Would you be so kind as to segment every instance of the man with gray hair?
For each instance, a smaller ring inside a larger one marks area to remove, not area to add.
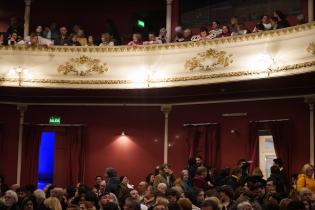
[[[4,206],[5,208],[3,209],[17,210],[19,209],[17,204],[18,202],[18,197],[17,193],[12,190],[7,190],[4,195]]]
[[[301,200],[306,200],[311,201],[312,195],[313,195],[310,189],[309,189],[305,187],[303,187],[300,192],[300,196]]]
[[[113,194],[117,194],[118,193],[118,189],[120,184],[120,178],[118,177],[116,169],[112,168],[113,167],[108,167],[106,170],[105,178],[106,180],[106,190],[104,191],[115,193]]]

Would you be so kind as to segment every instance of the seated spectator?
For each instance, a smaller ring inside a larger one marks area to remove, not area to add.
[[[87,46],[95,46],[94,39],[92,35],[89,35],[87,41]]]
[[[199,167],[198,166],[197,171],[195,176],[192,180],[192,186],[195,187],[202,189],[205,191],[209,190],[210,189],[210,185],[209,184],[206,180],[207,174],[207,168],[203,166]]]
[[[177,202],[180,197],[180,193],[176,190],[172,188],[170,190],[169,188],[166,192],[166,196],[170,204],[171,203],[177,203]]]
[[[194,188],[192,192],[193,193],[189,193],[188,196],[190,200],[192,203],[192,209],[196,209],[200,208],[205,199],[205,194],[203,190],[199,188]]]
[[[234,16],[235,17],[231,17],[230,21],[229,30],[231,33],[237,33],[235,34],[239,33],[239,23],[238,18]]]
[[[259,24],[258,22],[253,30],[253,33],[264,31],[272,29],[272,25],[268,16],[265,15],[260,19]]]
[[[79,42],[81,46],[87,46],[87,38],[86,38],[83,30],[81,29],[79,29],[77,33],[77,41]]]
[[[38,25],[35,30],[35,34],[38,36],[44,37],[43,34],[43,27],[40,25]]]
[[[61,45],[63,46],[70,45],[70,40],[67,33],[68,33],[67,28],[65,26],[61,26],[63,27],[60,27],[59,31],[59,35],[55,41],[54,44],[57,45]]]
[[[191,41],[192,36],[192,32],[191,29],[187,28],[186,28],[183,33],[184,42],[185,41]]]
[[[62,208],[60,202],[57,198],[53,197],[48,197],[50,198],[47,198],[44,202],[45,207],[49,209],[47,210],[62,210]]]
[[[23,37],[24,30],[23,26],[18,19],[19,18],[13,17],[10,20],[10,24],[7,30],[6,34],[12,35],[10,34],[15,33],[16,33],[17,41],[21,40]]]
[[[240,179],[242,175],[242,170],[239,168],[237,167],[231,170],[231,175],[227,177],[226,181],[226,185],[232,186],[233,190],[235,190],[241,186],[239,182]]]
[[[18,198],[17,193],[11,190],[9,190],[5,192],[4,197],[4,206],[1,207],[1,210],[19,210],[18,203]]]
[[[37,210],[37,204],[36,200],[34,196],[28,196],[30,197],[25,197],[27,198],[23,199],[20,210]]]
[[[183,169],[185,170],[182,170],[180,178],[176,179],[175,183],[175,187],[176,186],[180,187],[183,191],[184,192],[190,192],[192,191],[192,187],[191,184],[189,180],[189,171],[187,169]]]
[[[129,197],[129,198],[126,199],[124,203],[123,208],[125,210],[141,210],[141,208],[140,203]]]
[[[223,31],[220,27],[220,25],[219,21],[216,20],[212,22],[211,29],[209,33],[215,38],[216,37],[220,37]]]
[[[221,37],[226,37],[231,36],[231,34],[229,30],[228,26],[222,26],[222,33],[218,36]]]
[[[263,184],[262,185],[262,186],[266,186],[266,180],[263,179],[263,175],[261,169],[258,167],[256,167],[253,171],[251,176],[247,177],[246,182],[250,182],[254,184],[259,183]]]
[[[0,33],[0,46],[6,45],[4,33]],[[2,192],[3,191],[0,191],[0,197]],[[2,184],[0,181],[0,186]]]
[[[114,42],[112,40],[112,36],[108,33],[103,33],[101,36],[101,42],[99,46],[114,46]]]
[[[153,187],[151,186],[149,186],[145,192],[144,195],[142,202],[142,204],[146,205],[148,208],[152,207],[155,203],[155,198],[153,190]]]
[[[48,28],[47,26],[43,32],[43,37],[51,40],[55,43],[58,38],[59,38],[59,34],[57,28],[57,24],[53,22],[53,24],[52,22]]]
[[[11,34],[10,33],[8,39],[7,44],[13,46],[17,44],[18,42],[18,37],[17,33],[13,31]]]
[[[148,183],[144,181],[142,181],[138,184],[137,188],[140,198],[141,202],[143,200],[144,196],[145,193],[148,188]]]
[[[24,45],[28,47],[32,47],[45,46],[49,46],[53,45],[53,42],[50,40],[37,35],[36,33],[31,33],[30,36],[29,36],[17,43],[17,44],[22,45]]]
[[[173,186],[176,179],[175,175],[174,175],[172,170],[171,170],[167,164],[161,164],[159,167],[159,173],[160,174],[156,175],[154,182],[154,189],[156,189],[158,184],[160,183],[164,183],[168,186],[166,187],[171,187]]]
[[[271,30],[275,30],[278,29],[278,18],[274,17],[271,17],[270,20],[271,26]]]
[[[128,43],[129,46],[132,46],[143,45],[142,37],[141,33],[133,33],[133,40]]]
[[[253,207],[250,202],[246,201],[244,201],[240,203],[237,205],[237,210],[252,210],[253,208]]]
[[[270,18],[266,15],[264,15],[263,17],[262,15],[261,22],[263,24],[264,28],[264,30],[270,30],[271,28]]]
[[[230,186],[226,185],[224,185],[218,189],[219,195],[220,201],[221,199],[222,204],[225,208],[227,210],[231,210],[235,208],[235,200],[234,202],[233,197],[234,195],[233,190]]]
[[[45,210],[44,201],[46,199],[46,195],[45,195],[44,191],[38,189],[36,190],[35,190],[33,194],[34,194],[36,200],[37,208],[39,210]]]
[[[214,37],[211,37],[211,34],[209,37],[208,33],[208,30],[207,27],[201,27],[200,30],[200,34],[198,35],[193,36],[191,40],[192,41],[199,41],[206,40]]]
[[[217,210],[221,209],[219,207],[214,201],[210,200],[205,200],[201,205],[201,210]]]
[[[163,44],[166,43],[167,43],[167,38],[166,40],[167,36],[166,38],[167,32],[166,28],[161,28],[159,32],[159,34],[158,38]]]
[[[80,41],[79,43],[78,38],[76,34],[71,34],[70,37],[69,45],[72,46],[81,46]]]
[[[277,18],[278,20],[277,29],[285,28],[290,26],[287,20],[286,21],[286,17],[281,11],[277,10],[273,12],[273,16]]]
[[[265,29],[263,24],[260,23],[256,25],[252,32],[255,33],[263,32]]]
[[[178,201],[178,203],[180,206],[182,210],[192,210],[192,205],[191,201],[187,198],[180,198]]]
[[[176,26],[175,29],[175,36],[173,42],[183,42],[184,40],[183,34],[183,30],[181,26]]]
[[[305,24],[306,22],[305,18],[303,14],[300,14],[296,16],[297,21],[297,25]]]
[[[315,179],[313,177],[314,172],[314,168],[313,166],[309,164],[305,164],[302,169],[301,173],[298,175],[297,184],[297,191],[300,192],[303,187],[305,187],[311,190],[313,194],[314,192],[315,194]]]
[[[239,35],[243,35],[249,33],[249,32],[248,28],[247,30],[244,24],[239,24],[237,27],[237,32],[231,32],[231,36]]]
[[[148,41],[143,42],[144,45],[155,44],[162,44],[162,41],[158,39],[156,38],[158,37],[156,37],[154,32],[149,32],[148,37]]]

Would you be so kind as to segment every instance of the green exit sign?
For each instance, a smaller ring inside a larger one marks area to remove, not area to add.
[[[140,27],[144,28],[145,26],[145,22],[141,20],[138,20],[137,22],[137,26]]]
[[[61,118],[59,117],[53,116],[49,118],[49,123],[52,124],[61,124]]]

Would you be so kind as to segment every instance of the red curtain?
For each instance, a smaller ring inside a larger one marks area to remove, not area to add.
[[[283,160],[284,164],[284,169],[289,177],[291,173],[292,158],[291,160],[292,149],[291,144],[292,146],[292,127],[291,129],[292,124],[290,120],[276,120],[274,121],[250,122],[249,128],[250,126],[249,133],[250,131],[249,138],[249,148],[251,159],[253,163],[250,168],[250,174],[253,169],[259,165],[259,130],[269,130],[273,138],[274,145],[276,154],[277,157]]]
[[[69,184],[72,186],[77,186],[75,185],[79,182],[84,182],[84,174],[85,156],[84,152],[85,146],[85,142],[84,127],[82,126],[75,126],[73,127],[67,127],[66,130],[66,136],[69,150],[68,157],[69,180]]]
[[[2,174],[1,174],[3,171],[3,167],[2,169],[3,163],[4,162],[2,162],[4,158],[3,159],[4,150],[3,152],[4,146],[4,140],[5,142],[4,135],[4,126],[1,122],[0,124],[0,175],[4,175]]]
[[[189,153],[189,158],[195,157],[199,155],[204,158],[204,161],[206,165],[216,168],[219,168],[220,164],[220,128],[219,124],[208,124],[210,125],[205,125],[195,126],[191,125],[187,127],[188,132],[187,133],[187,137],[186,139],[188,147]]]
[[[292,157],[291,159],[292,153],[292,145],[293,141],[292,136],[292,125],[291,121],[287,120],[282,120],[284,121],[273,121],[267,124],[270,130],[273,137],[274,144],[275,150],[277,157],[283,160],[284,169],[287,175],[287,180],[291,180],[290,176],[292,173],[291,167],[292,165]]]
[[[39,149],[40,145],[42,128],[38,126],[32,125],[25,125],[23,129],[22,151],[22,158],[21,179],[21,183],[22,185],[27,184],[32,184],[37,185],[38,177],[38,167]]]

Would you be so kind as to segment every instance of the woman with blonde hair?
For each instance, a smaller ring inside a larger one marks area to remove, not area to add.
[[[315,194],[315,180],[313,177],[314,171],[314,167],[310,164],[305,164],[302,168],[302,170],[301,174],[298,175],[297,182],[297,191],[300,192],[303,187],[305,187],[311,190],[313,194],[314,192]]]
[[[51,197],[47,198],[44,202],[45,207],[49,208],[51,210],[62,210],[62,208],[59,200],[55,197]]]

